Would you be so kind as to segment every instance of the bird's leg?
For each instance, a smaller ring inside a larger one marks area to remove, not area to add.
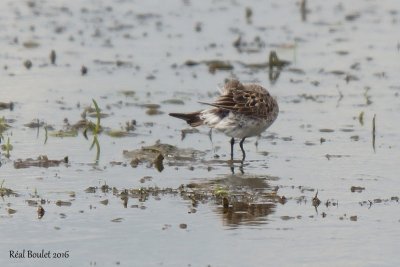
[[[240,142],[239,144],[243,155],[242,160],[242,165],[245,159],[246,155],[246,154],[243,148],[243,144],[246,138],[243,138]]]
[[[231,147],[231,161],[233,161],[233,150],[235,141],[233,137],[232,137],[230,141]]]

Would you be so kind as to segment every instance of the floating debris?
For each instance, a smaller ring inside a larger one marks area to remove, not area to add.
[[[336,130],[330,129],[322,128],[324,129],[320,129],[318,130],[322,133],[332,133]]]
[[[39,205],[37,209],[38,220],[39,219],[40,219],[44,216],[45,212],[44,208],[40,205]]]
[[[157,108],[150,108],[146,110],[146,114],[150,116],[156,115],[160,115],[165,113],[161,111]]]
[[[164,169],[163,163],[164,157],[160,152],[156,157],[152,163],[153,163],[156,169],[160,172]]]
[[[136,134],[131,132],[120,130],[110,130],[106,132],[107,135],[111,137],[118,138],[120,138],[130,136],[135,136]]]
[[[34,41],[27,41],[23,43],[23,46],[26,48],[31,49],[39,47],[39,43],[38,43]]]
[[[81,70],[81,75],[83,76],[87,74],[88,70],[88,68],[86,66],[82,65]]]
[[[56,203],[56,205],[61,207],[62,206],[70,206],[73,204],[69,201],[65,201],[59,200],[57,201],[56,201],[55,205]]]
[[[352,190],[350,191],[354,193],[355,192],[361,193],[364,189],[365,191],[365,187],[355,186],[351,186],[350,190]]]
[[[245,11],[245,15],[246,21],[249,25],[250,24],[252,23],[252,18],[253,12],[251,8],[250,7],[246,7]]]
[[[360,79],[356,76],[351,74],[346,74],[345,78],[344,78],[347,83],[349,83],[351,81],[357,81]]]
[[[199,61],[187,60],[185,63],[186,66],[195,66],[201,64],[205,64],[208,66],[209,70],[210,73],[214,74],[216,71],[217,70],[231,70],[234,68],[232,64],[228,61],[216,60],[207,60]]]
[[[45,123],[43,121],[39,121],[39,119],[35,119],[33,120],[29,123],[24,124],[25,127],[32,128],[39,128],[43,126],[44,126]]]
[[[29,158],[24,160],[20,159],[17,159],[14,163],[14,168],[17,169],[33,167],[42,167],[46,168],[51,167],[56,167],[63,163],[67,164],[68,162],[68,157],[63,158],[65,159],[59,160],[49,160],[47,156],[46,155],[42,155],[35,159]]]
[[[300,5],[300,9],[301,17],[303,22],[307,20],[307,14],[309,11],[307,8],[307,1],[305,0],[301,0]]]
[[[7,102],[9,103],[4,102],[0,102],[0,110],[7,109],[8,109],[12,111],[14,107],[14,103],[12,102]]]
[[[359,141],[359,136],[358,135],[354,135],[349,138],[354,141]]]
[[[55,65],[56,63],[56,54],[55,50],[52,50],[49,57],[50,57],[50,60],[51,64]]]
[[[359,12],[354,12],[356,13],[352,13],[345,16],[345,20],[349,21],[353,21],[359,18],[361,15]]]
[[[10,214],[11,215],[16,213],[17,211],[15,209],[9,208],[7,210],[8,214]]]
[[[338,201],[336,200],[328,200],[325,202],[325,206],[327,207],[332,206],[336,206],[337,208],[338,204]]]
[[[350,157],[350,155],[336,155],[326,154],[325,157],[329,160],[332,158],[339,158],[346,157]]]
[[[155,166],[158,170],[162,170],[163,168],[162,164],[164,159],[172,160],[177,161],[194,161],[197,157],[205,155],[205,153],[197,150],[189,149],[180,149],[174,146],[167,144],[163,144],[156,141],[156,144],[151,146],[145,146],[140,149],[131,151],[123,151],[124,156],[131,159],[131,166],[134,167],[138,166],[141,163],[148,163],[150,167]]]
[[[39,203],[37,200],[31,200],[30,199],[26,200],[26,201],[29,207],[30,206],[36,207]]]
[[[359,218],[355,215],[356,216],[350,216],[350,221],[357,221],[358,219]]]
[[[124,90],[119,92],[124,95],[126,97],[131,97],[135,96],[136,92],[132,90]]]
[[[227,61],[215,60],[211,60],[209,61],[205,61],[205,63],[208,67],[209,68],[209,72],[213,74],[217,71],[215,70],[231,70],[234,68],[232,64],[231,63]]]
[[[114,65],[118,67],[131,67],[133,66],[132,62],[125,61],[119,60],[114,61],[104,60],[103,60],[98,59],[94,60],[95,65],[96,64],[103,65]]]
[[[197,22],[196,21],[195,26],[194,28],[196,32],[201,32],[202,30],[203,24],[201,22]]]
[[[96,193],[97,189],[97,187],[87,187],[89,188],[85,189],[85,192],[88,193]]]
[[[312,200],[312,204],[316,209],[320,204],[321,202],[319,198],[318,197],[318,191],[317,191],[313,199]]]
[[[115,63],[116,66],[119,67],[131,67],[134,65],[130,62],[126,61],[117,60]]]
[[[23,64],[26,68],[27,69],[29,70],[32,66],[33,65],[31,61],[30,60],[26,60],[26,62],[25,60]]]
[[[108,205],[109,201],[110,200],[106,199],[99,202],[103,205]]]
[[[183,105],[186,103],[182,100],[178,99],[169,99],[161,101],[162,104],[166,104],[179,105]]]
[[[281,219],[282,220],[287,221],[288,220],[292,220],[296,218],[293,216],[289,216],[285,215],[280,217]]]

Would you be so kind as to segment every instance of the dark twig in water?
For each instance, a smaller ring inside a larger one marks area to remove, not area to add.
[[[45,137],[44,144],[46,144],[48,139],[48,127],[46,124],[44,127],[45,133]]]
[[[251,24],[252,22],[252,18],[253,12],[251,8],[250,7],[246,7],[245,14],[247,24]]]
[[[306,0],[302,0],[300,4],[300,10],[302,21],[306,21],[307,19],[307,2]]]
[[[375,147],[376,131],[376,115],[375,113],[372,121],[372,144],[374,152],[375,152]]]
[[[11,144],[10,143],[10,139],[8,136],[7,141],[7,142],[5,146],[6,146],[6,157],[9,158],[10,156],[10,151],[12,148]]]
[[[81,75],[83,76],[87,74],[88,70],[88,68],[86,66],[82,65],[81,70]]]
[[[56,54],[55,50],[52,50],[50,54],[50,58],[51,64],[55,65],[56,61]]]
[[[339,104],[343,98],[343,96],[342,92],[338,89],[337,88],[339,95],[339,96],[336,107],[340,106],[339,105]]]
[[[363,126],[364,124],[364,112],[362,111],[359,115],[358,119],[360,124]]]
[[[365,89],[364,95],[366,102],[366,104],[367,106],[372,104],[371,97],[368,93],[371,88],[367,86],[368,87],[363,88]]]

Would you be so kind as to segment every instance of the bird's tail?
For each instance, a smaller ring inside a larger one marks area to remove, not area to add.
[[[195,127],[199,126],[203,124],[203,119],[201,119],[200,115],[200,111],[196,112],[188,113],[169,113],[170,116],[185,120],[190,126]]]

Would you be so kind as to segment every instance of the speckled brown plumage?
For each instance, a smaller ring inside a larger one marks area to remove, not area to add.
[[[224,86],[223,93],[217,98],[215,102],[211,103],[202,103],[209,105],[222,109],[228,110],[237,113],[243,114],[249,116],[264,117],[268,117],[269,115],[277,105],[275,99],[274,100],[266,89],[261,86],[256,84],[252,84],[244,85],[237,80],[231,80]]]
[[[233,152],[234,138],[241,138],[240,147],[243,153],[243,162],[245,158],[245,152],[243,148],[243,143],[245,138],[259,135],[271,125],[277,117],[279,112],[279,108],[276,101],[265,88],[257,84],[243,84],[237,80],[231,80],[225,84],[221,91],[221,95],[212,103],[199,102],[211,106],[210,108],[192,113],[171,113],[168,115],[185,120],[190,125],[194,127],[201,125],[207,125],[208,127],[216,129],[231,137],[231,157],[233,160]]]

